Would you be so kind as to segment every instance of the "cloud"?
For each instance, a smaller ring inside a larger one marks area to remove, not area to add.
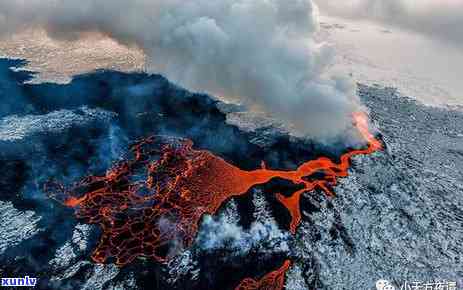
[[[418,32],[437,39],[443,40],[459,47],[463,48],[463,33],[460,31],[463,26],[463,1],[459,0],[386,0],[352,0],[348,1],[326,0],[315,0],[322,12],[339,16],[358,19],[361,18],[380,22]]]
[[[236,253],[242,256],[248,255],[251,250],[258,250],[260,254],[284,253],[289,251],[289,245],[291,237],[289,233],[280,230],[269,209],[269,205],[263,195],[262,191],[256,190],[253,194],[252,200],[255,208],[253,213],[254,221],[248,229],[244,229],[239,223],[240,217],[235,201],[230,201],[219,215],[215,217],[208,215],[205,216],[201,224],[195,243],[201,250],[208,251],[212,251],[220,249],[231,249]]]
[[[111,37],[122,43],[141,47],[148,56],[148,67],[167,76],[171,80],[193,90],[203,91],[216,95],[238,99],[247,106],[261,109],[274,118],[284,121],[294,127],[298,133],[317,138],[326,138],[336,136],[350,126],[351,112],[359,110],[359,101],[355,94],[355,86],[352,81],[342,76],[331,76],[326,73],[327,66],[333,61],[334,50],[329,45],[314,41],[314,34],[318,28],[317,9],[310,0],[223,0],[219,1],[201,0],[99,0],[28,0],[1,0],[0,5],[0,34],[6,35],[28,28],[44,28],[52,37],[68,39],[78,38],[89,32],[99,32]]]
[[[278,227],[274,221],[262,222],[254,222],[248,230],[244,229],[236,223],[232,223],[225,217],[216,218],[205,216],[196,240],[196,243],[201,250],[210,251],[220,249],[232,249],[237,253],[241,255],[246,255],[252,250],[258,249],[260,253],[272,252],[270,253],[281,252],[289,252],[288,240],[289,241],[289,234],[282,232]]]

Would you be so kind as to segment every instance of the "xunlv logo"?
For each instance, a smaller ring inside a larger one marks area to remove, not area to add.
[[[28,276],[23,277],[25,278],[1,278],[1,286],[4,287],[35,287],[37,282],[37,278],[31,278]]]

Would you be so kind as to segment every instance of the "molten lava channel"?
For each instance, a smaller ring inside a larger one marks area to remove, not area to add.
[[[242,170],[207,151],[195,150],[191,141],[175,139],[166,142],[150,137],[136,143],[131,149],[134,157],[117,163],[103,176],[89,176],[67,190],[58,189],[53,195],[61,200],[66,206],[75,208],[77,217],[90,224],[100,224],[102,231],[101,239],[92,255],[94,262],[102,263],[113,257],[118,265],[125,265],[140,256],[152,258],[159,262],[165,262],[178,250],[190,246],[196,235],[201,217],[206,214],[214,215],[222,204],[230,198],[246,194],[251,187],[269,182],[272,178],[280,177],[305,187],[288,197],[277,193],[276,198],[288,209],[291,216],[290,232],[295,233],[301,220],[300,199],[303,193],[319,188],[331,196],[335,194],[329,189],[336,185],[336,177],[347,177],[351,158],[355,155],[372,153],[382,148],[382,144],[368,131],[368,120],[366,114],[358,113],[354,115],[354,123],[368,145],[365,149],[353,150],[341,156],[339,164],[323,157],[305,163],[293,171],[282,171],[263,168],[251,171]],[[325,177],[310,181],[306,177],[317,172],[323,172]],[[238,289],[259,289],[243,287]],[[278,273],[269,276],[282,276]],[[286,269],[290,265],[285,263]]]
[[[291,264],[291,260],[286,260],[282,266],[278,269],[269,273],[259,280],[258,281],[251,278],[247,278],[241,281],[241,283],[234,290],[279,290],[283,289],[285,280],[285,275],[289,268]]]

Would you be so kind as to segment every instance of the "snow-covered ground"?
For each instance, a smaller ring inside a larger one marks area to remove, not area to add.
[[[51,38],[42,30],[28,30],[0,40],[0,57],[26,59],[29,63],[25,68],[39,73],[33,81],[37,83],[42,82],[50,82],[67,83],[71,77],[77,74],[87,73],[96,69],[111,69],[123,71],[139,71],[144,69],[145,58],[143,53],[138,49],[134,47],[129,48],[114,41],[107,37],[96,34],[89,34],[82,39],[74,41],[56,40]]]
[[[360,20],[350,20],[322,15],[320,17],[321,27],[319,35],[320,40],[327,41],[333,44],[336,49],[336,60],[330,69],[344,72],[352,75],[355,81],[367,84],[375,83],[384,86],[390,86],[398,88],[401,93],[415,98],[427,104],[436,105],[448,105],[463,104],[463,83],[460,78],[463,73],[463,53],[461,49],[427,37],[414,32],[405,31],[395,27],[388,27],[384,25]]]

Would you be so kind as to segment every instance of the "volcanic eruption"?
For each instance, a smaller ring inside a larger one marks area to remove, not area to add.
[[[206,0],[192,0],[187,3],[177,0],[140,0],[127,2],[122,0],[40,1],[12,1],[0,1],[0,37],[29,28],[45,30],[49,36],[62,40],[76,39],[91,34],[108,36],[121,43],[141,48],[147,57],[146,69],[150,72],[161,73],[170,80],[193,91],[206,92],[219,97],[236,100],[250,108],[255,108],[288,125],[300,135],[308,135],[314,138],[331,138],[343,133],[349,123],[350,115],[362,107],[355,93],[355,85],[346,75],[328,72],[328,67],[334,60],[334,51],[331,45],[317,40],[315,34],[319,27],[317,6],[310,0],[257,0],[253,1],[235,0],[210,1]],[[327,126],[319,126],[320,122]]]
[[[289,230],[294,234],[301,220],[300,205],[300,196],[319,187],[329,196],[334,196],[331,188],[336,185],[338,177],[347,177],[351,158],[356,155],[372,153],[382,148],[382,144],[369,132],[367,115],[363,113],[353,114],[354,124],[367,144],[365,149],[352,150],[342,155],[338,164],[325,157],[306,162],[293,171],[275,170],[264,168],[248,171],[240,169],[208,151],[194,149],[192,140],[159,136],[152,136],[141,140],[132,145],[130,157],[117,163],[102,176],[88,176],[68,189],[56,184],[50,184],[47,190],[53,197],[69,207],[75,208],[77,218],[87,223],[100,225],[102,234],[98,245],[91,258],[98,263],[103,263],[112,257],[118,265],[126,265],[139,256],[151,258],[159,262],[166,262],[180,250],[191,246],[198,231],[199,222],[205,214],[214,215],[224,203],[231,198],[246,194],[252,186],[268,183],[272,178],[280,178],[303,185],[303,189],[296,191],[289,197],[277,194],[277,198],[288,210],[292,218]],[[253,282],[246,280],[239,289],[261,289],[260,284],[265,282]],[[280,270],[263,279],[277,279],[281,282],[274,285],[283,285],[284,270]],[[323,178],[310,178],[313,174],[323,172]],[[289,268],[289,261],[283,268]],[[283,288],[279,286],[273,289]]]
[[[0,0],[0,51],[10,59],[0,59],[0,167],[0,277],[36,276],[38,289],[233,289],[238,290],[369,289],[386,273],[396,286],[413,277],[414,281],[448,281],[460,286],[462,269],[457,265],[463,248],[461,240],[463,153],[463,115],[460,108],[430,108],[403,95],[426,99],[419,91],[435,99],[455,93],[454,77],[447,67],[450,59],[454,68],[461,58],[456,51],[463,43],[456,25],[456,0],[447,0],[448,4],[401,5],[412,0],[391,0],[389,5],[377,0],[359,0],[352,13],[334,5],[343,17],[361,16],[383,24],[334,17],[322,9],[330,0],[320,1],[320,12],[315,4],[318,0],[99,0]],[[415,47],[423,47],[424,62],[404,67],[401,59],[413,53]],[[368,114],[363,112],[369,112],[381,135],[371,128]],[[94,39],[104,40],[104,45],[95,44]],[[397,61],[384,63],[384,56]],[[434,80],[439,71],[448,72]],[[392,44],[386,51],[381,43]],[[137,58],[125,56],[135,51]]]

